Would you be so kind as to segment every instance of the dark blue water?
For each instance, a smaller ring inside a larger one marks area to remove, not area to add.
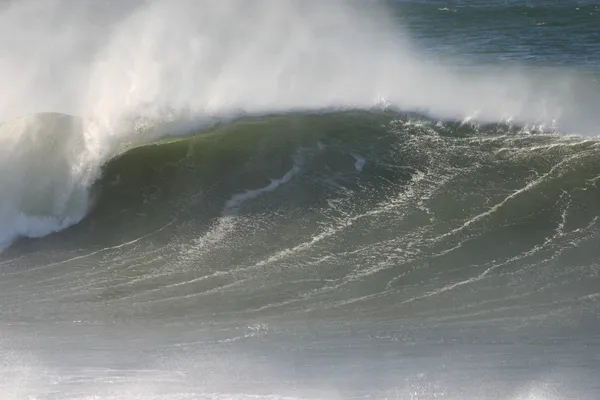
[[[549,67],[567,66],[585,70],[597,71],[600,64],[599,48],[600,44],[600,5],[593,1],[499,1],[404,1],[394,2],[395,13],[399,21],[407,26],[411,34],[419,43],[423,50],[445,60],[449,58],[460,64],[481,63],[508,66],[522,64]]]
[[[291,399],[522,400],[597,399],[600,392],[600,147],[597,108],[600,104],[600,4],[590,1],[400,1],[358,2],[259,1],[255,3],[159,0],[146,2],[13,3],[0,7],[0,20],[16,34],[0,39],[0,73],[9,98],[0,107],[1,117],[26,108],[35,114],[0,127],[0,232],[4,241],[0,257],[0,398],[5,399]],[[93,116],[89,127],[77,117],[85,112]]]

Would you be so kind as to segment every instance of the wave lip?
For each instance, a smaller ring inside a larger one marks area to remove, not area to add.
[[[89,208],[88,187],[93,178],[87,154],[83,120],[63,114],[46,113],[23,117],[0,126],[0,140],[2,150],[0,184],[0,248],[5,247],[18,237],[40,237],[63,229],[81,220],[86,214]]]
[[[7,33],[2,40],[4,60],[0,65],[0,85],[5,92],[5,104],[0,103],[0,117],[7,118],[41,110],[53,110],[84,117],[86,121],[61,114],[38,114],[14,120],[0,127],[0,190],[0,245],[4,246],[20,236],[36,237],[60,230],[81,220],[90,208],[89,189],[100,173],[103,163],[135,146],[170,136],[191,134],[213,117],[221,121],[237,114],[259,116],[297,112],[348,109],[367,109],[380,104],[441,119],[536,126],[557,131],[596,134],[600,119],[596,111],[599,101],[597,80],[568,69],[553,71],[485,66],[458,71],[422,54],[386,7],[374,3],[335,1],[324,3],[260,0],[250,6],[238,0],[207,2],[159,0],[136,2],[116,8],[56,0],[33,5],[16,3],[0,13],[0,32]],[[30,15],[52,15],[56,17],[25,33],[19,30]],[[90,29],[87,17],[103,21],[102,28]],[[361,154],[354,156],[356,171],[361,172],[364,165]],[[28,52],[22,52],[23,44],[19,39],[26,36]],[[159,127],[156,121],[169,121],[171,125]]]

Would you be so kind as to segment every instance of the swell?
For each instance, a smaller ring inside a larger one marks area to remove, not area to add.
[[[1,13],[3,61],[0,65],[0,84],[5,90],[5,100],[0,103],[0,116],[4,119],[49,109],[83,117],[79,127],[74,127],[75,117],[31,116],[4,124],[0,131],[0,143],[6,151],[1,161],[3,194],[0,203],[0,247],[20,236],[43,236],[82,220],[89,208],[88,190],[108,161],[111,172],[120,161],[110,161],[114,155],[171,134],[156,127],[156,121],[207,121],[233,115],[293,114],[299,110],[368,109],[377,104],[427,114],[430,118],[539,126],[545,129],[582,134],[597,134],[598,82],[594,76],[582,76],[573,68],[541,74],[536,68],[491,68],[452,70],[440,60],[424,56],[384,3],[334,1],[326,3],[262,0],[250,6],[240,1],[203,2],[158,0],[116,6],[59,0],[40,3],[10,3]],[[140,166],[128,165],[143,182],[154,169],[144,160]],[[23,33],[32,15],[53,16]],[[287,158],[275,155],[275,164],[288,165]],[[258,166],[270,174],[274,167]],[[95,198],[111,189],[95,191]],[[231,167],[215,162],[225,172]],[[289,140],[303,142],[292,133]],[[47,157],[44,145],[53,149]],[[177,178],[188,172],[172,173]],[[167,171],[168,153],[163,167]]]
[[[467,123],[456,121],[437,121],[418,114],[409,114],[392,111],[357,111],[302,113],[244,118],[182,137],[172,137],[129,149],[108,161],[102,168],[102,173],[91,189],[93,205],[80,230],[94,225],[96,234],[119,235],[110,233],[134,229],[125,236],[145,233],[171,220],[194,221],[198,229],[232,213],[268,213],[273,210],[305,210],[327,208],[328,201],[345,191],[352,194],[355,207],[366,211],[383,201],[393,192],[403,192],[420,176],[427,176],[432,185],[451,176],[455,185],[434,198],[436,218],[461,219],[463,205],[449,193],[463,194],[465,203],[482,210],[502,193],[510,193],[522,186],[528,200],[521,200],[521,195],[508,199],[502,210],[512,204],[516,213],[547,207],[548,201],[557,201],[564,191],[571,198],[578,197],[587,204],[593,201],[594,193],[588,181],[593,180],[600,158],[595,155],[596,140],[559,135],[517,125]],[[243,203],[284,184],[279,196],[272,193],[254,206]],[[509,211],[506,219],[518,218]]]
[[[574,183],[589,178],[596,158],[590,149],[596,146],[596,140],[559,135],[530,127],[502,123],[480,124],[461,121],[441,121],[413,113],[402,113],[389,109],[276,114],[268,116],[242,117],[200,128],[175,131],[162,127],[163,136],[153,142],[123,147],[105,162],[83,158],[85,142],[75,118],[53,114],[37,116],[32,120],[39,124],[30,138],[37,146],[14,160],[23,163],[18,187],[2,196],[5,202],[14,206],[4,208],[4,230],[7,234],[34,237],[57,231],[83,220],[78,232],[94,227],[94,235],[127,236],[144,233],[174,218],[185,219],[191,213],[208,224],[227,213],[226,205],[244,198],[242,194],[265,188],[292,173],[297,176],[286,187],[295,187],[293,195],[277,203],[278,208],[319,207],[326,203],[331,194],[341,186],[371,200],[361,206],[366,209],[399,184],[397,191],[422,174],[441,180],[451,170],[464,170],[467,177],[482,160],[492,168],[507,162],[506,155],[513,154],[504,176],[493,176],[491,183],[498,188],[485,187],[480,196],[484,199],[504,187],[513,187],[525,176],[545,175],[549,165],[561,166],[560,151],[570,164],[580,156],[587,161]],[[42,140],[48,129],[58,131],[49,121],[65,129],[62,138],[50,137],[59,147],[51,148]],[[25,217],[35,222],[34,227],[15,223]],[[452,191],[467,190],[467,182],[461,182]],[[540,149],[547,148],[554,156],[549,160]],[[571,193],[562,183],[553,190]],[[449,204],[447,210],[439,209],[440,214],[453,213]],[[186,132],[185,136],[170,136],[174,132]],[[10,224],[19,228],[9,233]],[[20,148],[29,148],[21,139]]]
[[[357,178],[409,181],[415,173],[421,172],[450,156],[441,148],[425,140],[433,135],[443,140],[477,138],[498,137],[500,141],[535,133],[535,127],[529,128],[517,125],[468,123],[457,121],[439,121],[417,114],[400,113],[392,110],[278,114],[269,116],[246,117],[200,129],[189,128],[185,136],[164,136],[146,145],[129,144],[107,160],[82,158],[85,142],[78,119],[54,114],[41,115],[26,123],[37,122],[37,127],[31,130],[29,139],[36,147],[20,142],[20,149],[29,149],[29,153],[13,156],[16,169],[22,173],[17,181],[20,186],[4,193],[4,204],[13,204],[13,208],[5,207],[5,227],[17,223],[9,217],[34,220],[39,228],[23,227],[13,231],[13,235],[40,236],[78,222],[89,212],[88,221],[108,227],[124,215],[146,215],[151,219],[160,215],[170,215],[189,208],[186,202],[202,201],[202,213],[217,215],[227,200],[237,193],[267,185],[273,179],[284,176],[290,169],[300,165],[318,180],[350,179],[346,184],[359,185]],[[303,195],[316,202],[327,195],[321,189]],[[61,147],[49,148],[43,138],[51,139]],[[549,140],[541,131],[530,140]],[[556,137],[557,146],[572,139]],[[451,154],[452,159],[469,159],[458,154]],[[483,154],[484,149],[474,148],[475,154]],[[46,159],[44,163],[35,163],[35,159]],[[377,185],[373,185],[373,194],[378,192]],[[398,124],[402,126],[402,132],[396,132]],[[46,135],[51,130],[57,137]],[[79,148],[73,148],[71,143],[78,143]],[[174,132],[163,127],[162,132]]]
[[[376,141],[384,140],[387,126],[397,114],[389,112],[348,111],[341,112],[281,114],[257,117],[247,117],[212,128],[194,132],[186,136],[164,138],[152,143],[130,149],[110,160],[102,169],[102,175],[93,188],[95,203],[92,215],[101,218],[108,213],[116,213],[125,208],[138,211],[140,206],[148,213],[167,208],[178,209],[189,199],[201,202],[202,212],[211,215],[220,213],[229,200],[235,199],[235,195],[266,186],[296,167],[309,171],[335,174],[345,172],[353,174],[357,173],[353,151],[365,150]],[[314,197],[311,201],[319,202],[323,200],[315,193],[306,193],[306,198]],[[148,212],[148,207],[157,209]]]
[[[63,295],[79,304],[112,303],[122,316],[168,309],[169,316],[192,314],[309,312],[326,313],[349,307],[378,315],[401,309],[403,315],[464,306],[459,313],[477,313],[480,307],[499,317],[515,309],[494,309],[494,304],[506,302],[508,284],[512,295],[530,299],[541,308],[559,298],[567,304],[573,297],[594,294],[596,243],[600,232],[599,141],[503,124],[486,125],[430,119],[418,114],[403,114],[387,110],[335,112],[315,114],[300,113],[246,118],[188,136],[131,148],[106,163],[92,190],[94,203],[87,217],[71,228],[38,241],[18,243],[6,252],[6,266],[22,264],[17,255],[36,254],[55,258],[25,272],[16,267],[12,273],[35,286],[37,269],[44,269],[44,275],[87,274],[78,290],[65,285]],[[463,288],[477,288],[479,303],[460,301],[471,292]]]

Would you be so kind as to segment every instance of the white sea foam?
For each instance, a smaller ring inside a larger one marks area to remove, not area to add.
[[[541,79],[531,72],[481,69],[478,73],[460,74],[431,61],[415,51],[405,31],[390,18],[386,9],[372,2],[264,0],[250,2],[236,1],[155,0],[134,2],[49,0],[41,2],[10,2],[0,6],[0,86],[4,92],[0,102],[0,120],[9,121],[20,116],[49,111],[79,116],[85,120],[77,128],[52,125],[47,116],[21,119],[0,128],[0,243],[7,243],[19,236],[40,236],[65,227],[82,219],[88,207],[87,192],[101,165],[126,143],[152,140],[162,135],[175,133],[173,129],[141,130],[136,128],[153,125],[155,121],[183,121],[195,125],[211,116],[336,107],[369,107],[381,101],[404,109],[417,110],[446,118],[473,118],[485,121],[508,120],[592,133],[600,119],[594,111],[599,100],[592,96],[579,101],[574,88],[582,85],[568,72]]]

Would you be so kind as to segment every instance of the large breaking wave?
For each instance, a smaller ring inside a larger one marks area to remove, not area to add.
[[[446,120],[504,123],[578,133],[596,133],[598,99],[591,78],[568,70],[550,71],[482,67],[475,70],[457,71],[423,56],[382,4],[338,1],[323,3],[263,0],[249,4],[231,0],[218,2],[156,1],[123,4],[111,3],[54,1],[30,3],[13,2],[5,5],[0,16],[1,41],[0,84],[3,88],[0,115],[6,122],[0,129],[2,192],[0,199],[0,243],[7,244],[19,236],[40,236],[62,229],[83,219],[92,204],[90,189],[101,174],[101,168],[123,150],[146,144],[174,134],[181,135],[239,115],[289,114],[299,110],[317,112],[329,109],[368,109],[381,104],[405,111],[415,111]],[[33,29],[23,30],[32,15],[48,15]],[[64,114],[38,114],[47,111]],[[283,128],[278,135],[289,135]]]

